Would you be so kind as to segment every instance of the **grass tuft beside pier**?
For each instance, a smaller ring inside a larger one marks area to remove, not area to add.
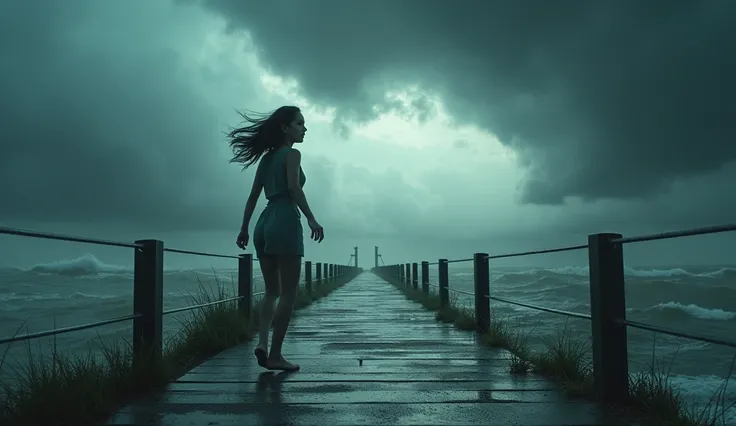
[[[43,355],[26,342],[26,354],[19,367],[9,372],[11,379],[0,384],[0,423],[4,426],[81,426],[99,424],[127,402],[141,393],[157,389],[176,379],[200,363],[223,350],[251,339],[257,329],[257,303],[254,307],[252,318],[247,318],[239,311],[236,300],[192,310],[181,322],[181,330],[167,341],[162,357],[142,356],[134,360],[131,344],[125,342],[112,344],[100,342],[100,351],[91,350],[84,354],[66,354],[54,347],[49,355]],[[311,295],[300,287],[295,309],[303,309],[349,281],[353,277],[348,275],[314,287]],[[214,288],[208,288],[200,282],[197,292],[190,296],[192,305],[209,303],[231,297],[218,280]],[[6,361],[10,345],[0,355],[0,368],[11,368]]]

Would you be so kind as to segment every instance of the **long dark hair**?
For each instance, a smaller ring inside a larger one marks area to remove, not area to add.
[[[283,133],[282,126],[288,126],[301,110],[295,106],[283,106],[269,114],[254,113],[250,115],[239,113],[249,125],[231,130],[228,134],[230,140],[229,144],[233,150],[234,155],[230,162],[235,162],[243,164],[243,169],[245,169],[258,161],[261,156],[270,151],[281,146],[283,139]]]

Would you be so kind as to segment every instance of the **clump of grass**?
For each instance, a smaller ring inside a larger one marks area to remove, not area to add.
[[[532,364],[530,361],[530,355],[527,343],[532,333],[533,329],[523,333],[516,332],[509,326],[507,321],[498,317],[492,317],[482,342],[491,347],[507,349],[511,354],[509,362],[509,371],[513,374],[525,374],[532,370]]]
[[[726,414],[736,402],[726,402],[726,393],[731,375],[736,361],[736,354],[732,360],[727,377],[705,406],[698,410],[695,406],[688,407],[679,390],[671,382],[671,367],[677,352],[673,356],[669,367],[665,367],[661,361],[655,358],[655,347],[653,343],[652,360],[646,369],[630,375],[629,384],[629,405],[638,411],[646,420],[652,424],[667,426],[726,426]]]
[[[133,362],[132,352],[123,346],[108,346],[103,348],[102,359],[91,351],[85,355],[69,356],[54,349],[49,357],[33,356],[29,343],[28,348],[28,363],[16,371],[16,379],[12,385],[3,386],[0,408],[0,417],[2,425],[69,425],[88,424],[100,419],[116,408],[116,399],[122,397],[131,398],[134,394],[164,384],[173,367],[161,359],[150,357],[144,362]]]
[[[178,333],[169,340],[165,354],[165,359],[175,363],[173,367],[186,370],[192,367],[192,363],[197,363],[225,349],[248,340],[253,336],[251,323],[238,309],[238,304],[235,300],[192,310],[188,317],[179,321],[181,326]],[[216,279],[216,289],[207,289],[199,280],[198,291],[189,297],[191,305],[207,304],[232,297]]]
[[[451,305],[442,307],[436,312],[435,317],[438,322],[447,323],[453,323],[457,316],[457,312]]]
[[[242,315],[235,300],[192,310],[187,318],[181,320],[181,330],[167,341],[162,357],[144,354],[135,359],[129,343],[106,344],[100,340],[101,355],[91,350],[81,355],[65,355],[54,346],[50,356],[35,355],[27,341],[27,357],[22,368],[15,369],[12,384],[0,382],[0,423],[4,426],[81,426],[99,423],[128,401],[143,392],[158,388],[177,378],[201,362],[227,348],[251,339],[254,331],[251,320]],[[204,304],[228,298],[224,288],[216,280],[217,288],[209,290],[200,282],[196,293],[190,297],[192,304]],[[300,309],[345,283],[353,277],[343,277],[321,287],[308,298],[301,296]],[[9,345],[0,359],[0,368],[4,365]]]
[[[443,323],[450,323],[457,324],[459,323],[464,326],[468,323],[467,318],[472,313],[473,325],[473,329],[475,328],[474,319],[474,312],[467,309],[459,305],[457,295],[453,293],[450,293],[448,302],[445,306],[441,306],[437,311],[435,315],[436,320]]]
[[[592,389],[592,364],[589,358],[591,351],[590,344],[579,336],[573,336],[567,332],[567,321],[562,331],[558,331],[555,339],[546,339],[546,349],[541,353],[530,356],[530,361],[534,366],[534,371],[560,382],[568,395],[573,396],[584,396],[589,394]]]
[[[458,312],[457,317],[454,322],[455,327],[461,330],[471,331],[476,329],[476,320],[474,310],[464,307],[457,308]]]
[[[441,307],[441,300],[438,294],[430,293],[426,293],[422,290],[407,286],[402,283],[400,284],[392,283],[397,287],[410,299],[419,303],[428,310],[435,311],[439,310]]]
[[[727,402],[726,397],[729,383],[733,373],[736,362],[736,353],[732,360],[725,380],[714,393],[702,409],[698,411],[695,407],[689,409],[683,408],[680,413],[681,417],[685,420],[687,426],[693,425],[700,426],[727,426],[727,413],[736,405],[736,401]]]
[[[664,370],[658,362],[654,359],[647,369],[631,375],[629,382],[630,398],[630,404],[648,417],[652,421],[657,421],[663,424],[670,424],[674,421],[680,421],[680,414],[683,410],[681,394],[671,385],[669,370]]]
[[[431,311],[438,311],[441,307],[441,300],[439,296],[435,294],[429,293],[425,293],[421,290],[410,289],[407,293],[411,299],[416,301],[420,303],[427,309]]]
[[[514,374],[520,375],[527,374],[532,370],[532,363],[525,358],[519,356],[512,352],[509,361],[509,373]]]
[[[486,344],[491,347],[510,349],[512,345],[512,341],[516,340],[513,333],[507,323],[497,317],[492,317],[487,330],[482,341]]]

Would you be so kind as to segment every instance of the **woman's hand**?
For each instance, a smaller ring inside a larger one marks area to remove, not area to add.
[[[237,246],[244,251],[249,241],[249,235],[247,230],[241,230],[237,237],[236,242]]]
[[[324,238],[324,231],[321,225],[314,219],[310,220],[308,220],[308,224],[312,232],[311,234],[311,238],[317,242],[321,242]]]

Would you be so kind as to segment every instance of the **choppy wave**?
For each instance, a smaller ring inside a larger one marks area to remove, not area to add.
[[[692,272],[682,268],[660,269],[641,269],[625,266],[624,271],[625,276],[633,277],[646,278],[695,277],[711,278],[736,277],[736,268],[726,267],[720,268],[712,271],[700,272]],[[531,275],[543,273],[548,273],[584,277],[589,277],[589,266],[564,266],[566,267],[548,268],[537,268],[510,272],[506,272],[499,275]],[[466,273],[471,275],[473,273]]]
[[[81,277],[88,276],[97,278],[101,276],[121,274],[127,277],[132,277],[133,270],[133,266],[124,266],[105,263],[92,254],[89,253],[76,258],[60,260],[51,262],[38,264],[24,271],[16,268],[3,268],[0,272],[10,273],[27,272],[42,274],[53,274],[74,277]],[[220,268],[216,271],[204,269],[186,268],[165,268],[164,273],[168,276],[173,276],[179,274],[195,274],[210,278],[215,278],[228,277],[234,270],[229,270]],[[255,276],[260,275],[258,270],[253,272]]]
[[[705,376],[674,375],[670,377],[670,381],[674,388],[678,390],[690,400],[696,403],[696,409],[709,412],[718,417],[722,416],[723,425],[732,425],[736,424],[736,406],[730,405],[731,402],[736,401],[736,381],[730,380],[724,384],[724,378],[710,375]],[[714,402],[725,403],[725,408],[716,404],[708,406]]]
[[[726,321],[736,319],[736,312],[733,312],[721,309],[712,309],[706,308],[693,304],[684,305],[680,303],[671,301],[664,303],[660,303],[646,310],[658,310],[666,314],[671,313],[674,315],[687,315],[691,317],[703,320]]]
[[[101,273],[111,273],[130,272],[132,269],[128,267],[103,263],[93,255],[89,253],[73,259],[66,260],[62,260],[46,263],[37,264],[29,269],[30,272],[52,274],[56,274],[73,276],[94,275]]]
[[[76,291],[69,294],[51,293],[19,293],[15,292],[5,293],[0,293],[0,311],[21,311],[30,307],[40,307],[39,303],[48,302],[46,303],[63,302],[71,308],[82,303],[83,300],[94,301],[105,301],[109,299],[124,299],[125,296],[118,294],[95,294]]]
[[[30,293],[20,294],[13,292],[9,293],[0,293],[0,302],[27,302],[39,300],[47,300],[60,299],[63,297],[57,293]]]

